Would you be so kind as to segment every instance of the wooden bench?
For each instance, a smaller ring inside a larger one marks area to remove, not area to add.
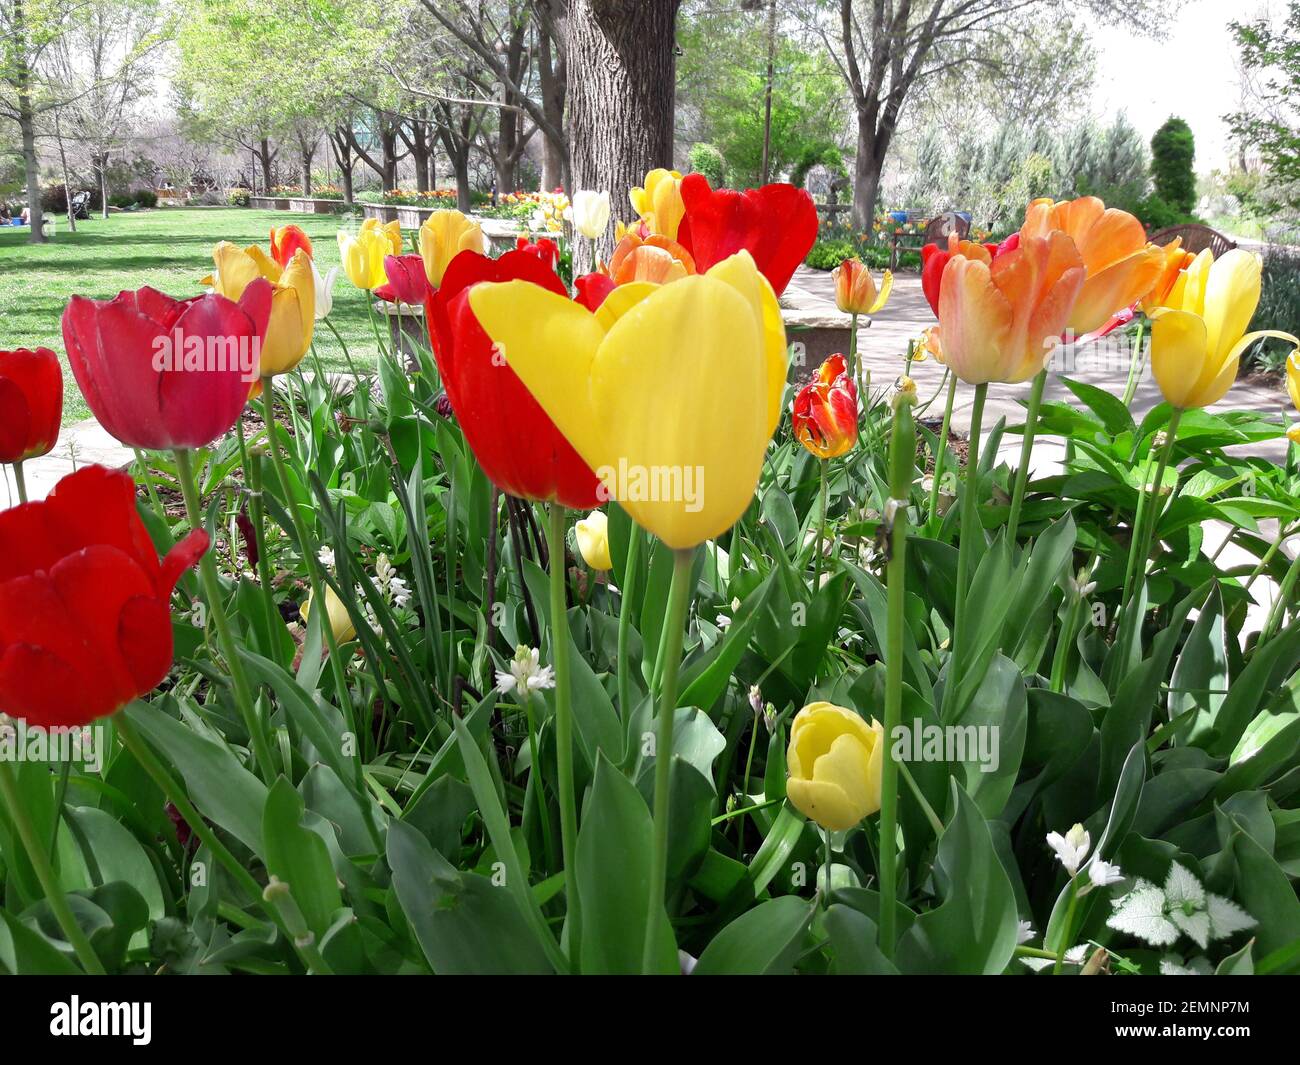
[[[1149,237],[1150,242],[1162,248],[1177,239],[1181,239],[1183,249],[1195,253],[1209,249],[1215,259],[1229,251],[1237,248],[1237,244],[1221,233],[1206,225],[1191,223],[1161,229]]]
[[[918,243],[905,235],[891,234],[891,251],[890,266],[891,270],[897,270],[900,252],[905,251],[919,252],[929,244],[945,245],[950,234],[955,232],[960,239],[965,239],[970,230],[970,223],[964,216],[952,211],[948,211],[935,217],[929,221]],[[914,219],[909,211],[908,222],[920,221],[919,217]]]

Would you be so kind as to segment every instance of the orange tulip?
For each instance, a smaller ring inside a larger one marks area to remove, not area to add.
[[[1153,288],[1141,302],[1141,310],[1148,315],[1157,308],[1168,306],[1175,287],[1181,277],[1196,260],[1196,254],[1182,248],[1181,238],[1177,238],[1162,248],[1165,258],[1162,270]]]
[[[661,235],[652,235],[644,239],[630,231],[620,241],[607,266],[602,266],[601,272],[612,278],[616,284],[621,285],[634,281],[644,281],[661,284],[670,282],[697,273],[694,260],[686,249],[675,241]]]
[[[857,315],[875,314],[887,303],[893,282],[892,271],[884,271],[879,289],[870,271],[859,259],[845,259],[833,272],[836,289],[836,303],[840,312]]]
[[[1053,231],[1062,231],[1074,242],[1085,269],[1084,285],[1066,325],[1078,335],[1092,333],[1108,323],[1115,314],[1132,306],[1148,294],[1161,276],[1166,264],[1165,251],[1147,242],[1144,227],[1132,214],[1113,208],[1109,208],[1097,197],[1085,196],[1074,200],[1055,203],[1049,199],[1035,200],[1027,209],[1025,221],[1020,231],[1021,238],[1046,237]]]
[[[1060,231],[1043,236],[1022,238],[1018,247],[986,262],[957,254],[948,261],[942,277],[939,305],[939,338],[945,363],[966,383],[975,385],[991,382],[1019,383],[1031,379],[1043,369],[1067,325],[1086,279],[1083,260],[1070,238]]]

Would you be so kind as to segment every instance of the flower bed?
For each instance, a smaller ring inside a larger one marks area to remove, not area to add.
[[[1214,411],[1233,385],[1260,289],[1258,259],[1148,246],[1141,227],[1089,200],[1032,203],[1012,240],[926,248],[921,286],[938,319],[931,332],[881,367],[859,357],[856,328],[888,304],[892,280],[849,258],[835,276],[849,347],[812,366],[792,360],[778,300],[819,234],[807,193],[783,184],[737,193],[659,170],[632,194],[640,216],[598,272],[569,279],[575,244],[608,232],[609,197],[578,193],[560,230],[492,257],[484,223],[435,209],[413,235],[374,216],[316,247],[297,226],[277,227],[266,250],[216,245],[209,293],[174,300],[146,287],[105,302],[74,296],[62,319],[70,364],[103,428],[144,457],[130,473],[83,466],[43,501],[0,512],[0,765],[3,968],[11,972],[466,973],[1293,973],[1300,904],[1291,876],[1300,814],[1300,634],[1295,605],[1300,483],[1294,410]],[[60,422],[59,360],[47,351],[0,353],[0,459],[16,468],[50,450]],[[1143,410],[1127,395],[1067,379],[1071,403],[1045,401],[1046,364],[1064,333],[1093,342],[1122,330],[1124,354],[1149,359],[1163,402]],[[368,294],[379,357],[353,366],[354,388],[314,371],[339,275]],[[990,383],[1028,385],[1022,426],[983,419]],[[14,767],[32,732],[67,739],[67,751]],[[1030,475],[1036,437],[1066,443],[1060,470]],[[910,374],[918,358],[942,359],[947,383],[922,396]],[[957,396],[972,409],[970,440],[950,447]],[[1289,402],[1300,409],[1300,354],[1288,359]],[[1022,435],[1018,463],[998,458],[1006,431]]]

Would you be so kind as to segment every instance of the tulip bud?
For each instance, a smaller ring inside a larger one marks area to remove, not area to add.
[[[326,609],[335,642],[341,644],[349,642],[356,638],[356,632],[346,606],[327,582],[325,589]],[[312,606],[312,597],[310,595],[299,611],[304,623],[308,623]]]
[[[832,272],[836,287],[836,303],[839,310],[845,313],[856,315],[870,315],[880,310],[888,300],[893,284],[892,272],[885,270],[879,289],[868,268],[858,259],[846,259]]]
[[[584,519],[577,522],[575,526],[575,533],[580,552],[584,560],[592,569],[603,571],[613,568],[608,537],[608,519],[605,513],[595,509]]]
[[[880,808],[881,782],[885,738],[882,725],[874,719],[869,723],[853,711],[824,701],[805,706],[793,720],[787,755],[787,796],[795,808],[822,827],[834,831],[850,829]]]

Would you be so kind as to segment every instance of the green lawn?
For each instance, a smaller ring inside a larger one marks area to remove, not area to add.
[[[60,218],[56,237],[47,245],[28,245],[26,228],[0,227],[0,349],[48,346],[65,359],[65,424],[85,418],[90,414],[66,365],[59,319],[71,294],[107,299],[122,290],[149,285],[177,298],[201,293],[200,280],[212,269],[211,247],[224,238],[242,246],[256,243],[267,246],[270,227],[296,221],[312,238],[322,274],[340,261],[334,233],[349,221],[338,217],[230,208],[174,208],[121,214],[79,222],[75,235]],[[330,321],[339,330],[358,364],[373,362],[377,349],[363,294],[339,274]],[[327,327],[317,330],[316,349],[327,369],[346,369],[340,346]]]

